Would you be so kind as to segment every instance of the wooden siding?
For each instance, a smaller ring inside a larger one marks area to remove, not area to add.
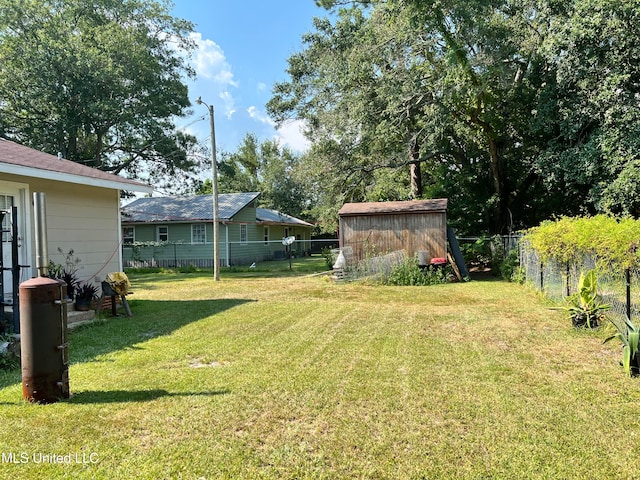
[[[355,260],[362,260],[368,256],[384,254],[399,250],[405,250],[410,257],[414,256],[418,251],[428,251],[431,258],[440,257],[446,257],[446,214],[439,212],[433,213],[387,214],[348,216],[340,217],[340,239],[341,247],[352,247]]]

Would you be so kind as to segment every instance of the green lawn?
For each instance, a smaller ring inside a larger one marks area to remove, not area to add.
[[[575,332],[560,312],[552,311],[528,288],[495,280],[427,287],[388,287],[363,284],[334,284],[327,276],[295,275],[296,269],[282,276],[247,271],[222,274],[222,282],[215,283],[210,274],[131,274],[134,292],[130,302],[134,318],[115,318],[74,331],[70,337],[72,399],[49,405],[30,405],[21,400],[20,372],[0,375],[0,426],[1,478],[195,479],[452,478],[557,479],[638,478],[640,382],[625,377],[618,363],[619,345],[602,343],[603,332]]]

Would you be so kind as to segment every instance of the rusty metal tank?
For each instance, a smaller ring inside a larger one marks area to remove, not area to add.
[[[20,319],[22,382],[23,399],[31,402],[44,403],[52,403],[69,397],[67,326],[66,283],[45,277],[39,277],[23,282],[20,286],[19,293],[21,314]]]

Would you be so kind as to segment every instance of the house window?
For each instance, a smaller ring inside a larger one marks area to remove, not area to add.
[[[157,241],[162,242],[166,242],[169,240],[168,237],[168,226],[158,226],[157,229]]]
[[[11,231],[11,215],[5,214],[2,220],[2,242],[10,242],[11,240],[10,229]],[[4,210],[11,213],[11,208],[14,204],[14,200],[12,196],[8,195],[0,195],[0,210]]]
[[[269,228],[270,227],[266,226],[264,228],[264,244],[267,245],[268,245],[269,241]]]
[[[134,226],[130,226],[128,227],[124,227],[123,230],[123,244],[133,244],[135,241],[135,228]]]
[[[191,244],[206,244],[206,229],[205,224],[191,224]]]
[[[243,244],[247,244],[248,242],[247,224],[240,224],[240,243]]]

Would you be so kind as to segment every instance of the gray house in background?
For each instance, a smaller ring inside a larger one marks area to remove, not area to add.
[[[161,267],[184,266],[212,267],[213,253],[213,200],[211,194],[187,197],[164,197],[140,198],[122,208],[123,245],[123,259],[125,267],[157,266]],[[287,257],[286,250],[281,238],[293,236],[297,239],[292,246],[292,255],[303,256],[309,252],[313,225],[297,218],[272,210],[256,207],[260,192],[220,194],[218,198],[219,212],[219,249],[221,266],[242,265]]]

